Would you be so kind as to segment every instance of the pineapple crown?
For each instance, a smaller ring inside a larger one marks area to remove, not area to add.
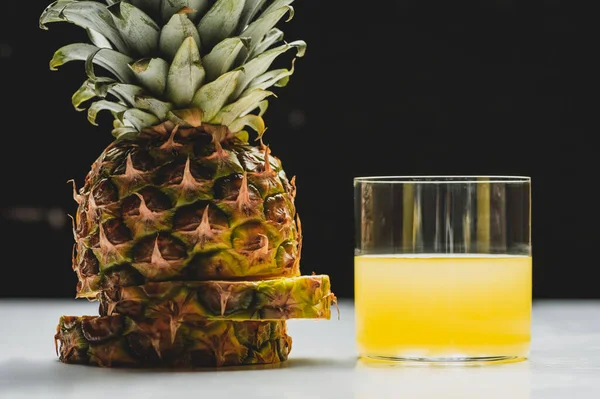
[[[302,41],[283,42],[283,32],[274,26],[287,15],[288,22],[293,16],[292,0],[106,0],[106,4],[99,1],[58,0],[47,7],[40,18],[40,27],[47,30],[46,25],[53,22],[69,22],[85,28],[92,44],[80,43],[70,44],[59,49],[50,62],[50,68],[54,70],[71,61],[84,61],[87,79],[71,99],[76,110],[82,111],[82,105],[91,101],[88,110],[88,120],[95,125],[97,114],[104,110],[110,111],[114,118],[113,134],[117,140],[136,137],[145,129],[167,121],[186,127],[199,127],[204,124],[226,126],[233,135],[247,138],[246,128],[251,127],[261,138],[266,128],[262,117],[268,106],[268,97],[275,95],[268,88],[285,86],[294,72],[293,61],[290,69],[270,69],[276,58],[294,48],[298,57],[304,56],[306,43]],[[95,66],[100,66],[112,76],[96,75]]]

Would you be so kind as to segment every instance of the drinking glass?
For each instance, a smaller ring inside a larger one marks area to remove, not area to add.
[[[354,179],[355,223],[355,293],[357,348],[362,358],[388,361],[463,364],[483,364],[524,360],[529,357],[532,291],[531,206],[531,183],[529,177],[481,176],[423,176],[419,177],[362,177]]]

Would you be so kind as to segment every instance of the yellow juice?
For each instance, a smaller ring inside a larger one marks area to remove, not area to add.
[[[355,258],[355,296],[358,354],[369,357],[447,359],[497,357],[520,358],[528,356],[530,340],[532,258],[527,256],[464,255],[438,256],[379,256],[359,256]]]

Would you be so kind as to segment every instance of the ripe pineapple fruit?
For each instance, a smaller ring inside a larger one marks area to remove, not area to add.
[[[286,85],[295,68],[270,69],[276,58],[290,50],[303,57],[306,45],[303,41],[283,42],[283,32],[275,27],[282,18],[293,16],[292,0],[162,0],[94,1],[58,0],[47,7],[40,19],[42,29],[52,22],[69,22],[84,28],[93,44],[77,43],[60,48],[49,63],[52,70],[73,60],[85,61],[86,80],[71,99],[77,110],[88,103],[88,118],[94,125],[99,111],[112,113],[114,142],[95,160],[81,190],[74,189],[74,198],[79,205],[74,222],[73,268],[78,276],[77,297],[101,300],[102,315],[127,312],[122,296],[136,292],[136,305],[146,310],[133,314],[128,324],[161,323],[162,313],[147,314],[150,308],[179,307],[189,302],[175,303],[172,292],[195,292],[195,305],[233,300],[214,289],[218,284],[212,280],[252,280],[289,278],[286,283],[270,282],[275,295],[259,306],[240,313],[236,317],[256,318],[280,308],[278,319],[293,317],[329,317],[329,306],[334,298],[325,275],[318,286],[300,277],[301,227],[294,204],[296,192],[295,179],[288,179],[280,162],[262,142],[266,128],[262,117],[273,94],[269,89]],[[220,328],[237,328],[246,321],[211,321]],[[61,339],[65,333],[57,334],[68,354],[79,346]],[[212,310],[197,308],[194,315],[207,317]],[[254,291],[250,283],[237,283],[245,293]],[[256,132],[258,145],[252,145],[248,128]],[[94,66],[99,66],[110,76],[101,76]],[[307,288],[310,295],[296,296]],[[159,292],[162,296],[148,296],[149,292]],[[282,305],[294,302],[295,309]],[[272,325],[263,320],[260,328]],[[96,317],[95,324],[107,319]],[[258,342],[248,342],[258,348]]]

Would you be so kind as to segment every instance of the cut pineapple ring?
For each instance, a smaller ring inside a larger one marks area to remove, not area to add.
[[[181,321],[212,320],[283,320],[296,318],[307,319],[330,319],[332,303],[335,297],[331,292],[329,276],[324,275],[294,277],[255,281],[212,281],[194,282],[186,281],[151,283],[130,287],[122,287],[103,291],[98,295],[101,315],[112,315],[119,314],[135,318],[167,318]]]

